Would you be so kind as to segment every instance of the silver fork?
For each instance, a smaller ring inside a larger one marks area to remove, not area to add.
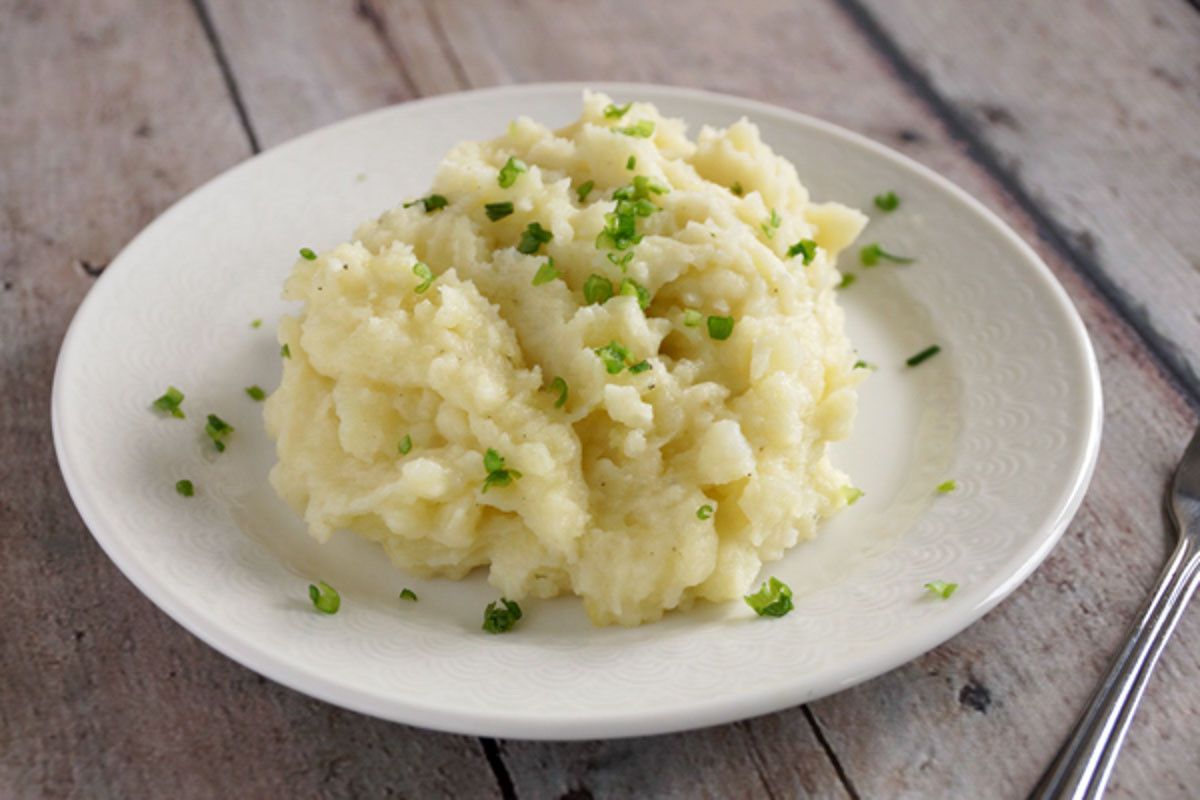
[[[1155,666],[1185,607],[1200,582],[1200,432],[1198,428],[1187,447],[1175,473],[1168,504],[1170,516],[1179,536],[1177,545],[1125,642],[1068,738],[1030,796],[1030,800],[1082,800],[1102,795],[1127,730]]]

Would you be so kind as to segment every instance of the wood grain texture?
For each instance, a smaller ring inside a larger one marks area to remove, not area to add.
[[[143,3],[109,1],[78,4],[71,14],[39,3],[7,4],[0,22],[0,152],[0,281],[0,579],[9,609],[0,638],[0,797],[418,796],[423,797],[490,797],[499,791],[477,739],[419,732],[345,712],[273,685],[208,648],[159,612],[126,581],[98,548],[73,510],[53,458],[48,414],[51,378],[57,349],[69,318],[93,279],[84,268],[98,272],[134,234],[180,195],[249,155],[249,146],[193,8],[186,2]]]
[[[981,163],[921,96],[898,79],[892,64],[839,0],[745,3],[734,16],[717,0],[680,6],[628,1],[599,4],[525,0],[474,4],[415,1],[202,3],[256,135],[266,146],[351,113],[424,94],[515,81],[597,79],[683,84],[754,97],[824,117],[897,147],[950,177],[994,209],[1039,250],[1074,299],[1095,340],[1106,390],[1106,438],[1092,491],[1059,548],[1015,596],[958,638],[886,676],[802,709],[702,731],[614,742],[499,743],[494,774],[479,740],[419,731],[344,712],[268,683],[208,649],[154,609],[104,558],[72,511],[49,450],[48,395],[53,359],[69,315],[91,281],[78,262],[97,268],[171,200],[249,153],[247,139],[195,9],[183,0],[148,5],[106,0],[74,16],[16,2],[0,18],[0,101],[18,113],[0,115],[0,226],[0,531],[0,575],[20,610],[6,625],[0,659],[0,796],[94,794],[141,797],[169,785],[179,795],[497,796],[504,789],[521,798],[660,796],[1014,797],[1028,789],[1069,727],[1164,557],[1160,493],[1196,414],[1160,373],[1141,341],[1057,248],[1038,238],[1046,226]],[[1186,797],[1200,778],[1190,733],[1200,706],[1200,621],[1187,614],[1147,694],[1113,783],[1112,797]],[[920,57],[954,64],[945,80],[992,82],[1022,100],[1020,120],[1053,113],[1036,91],[965,58],[959,43],[928,33],[931,20],[914,13],[897,36],[927,35]],[[1088,223],[1115,242],[1144,232],[1143,217],[1112,214]],[[1090,199],[1100,177],[1079,159],[1054,168]],[[1194,93],[1199,84],[1178,49],[1166,42],[1155,56]],[[1033,145],[1015,136],[1024,186],[1049,173]],[[1072,204],[1030,189],[1049,219],[1073,231]],[[1087,131],[1096,153],[1124,146],[1125,132]],[[961,19],[1011,13],[1010,5],[972,0]],[[1064,94],[1052,102],[1084,116],[1092,99]],[[1135,281],[1128,295],[1148,305],[1165,300]],[[1095,44],[1050,38],[1055,51]],[[1099,35],[1083,25],[1055,36]],[[1135,94],[1128,96],[1127,112],[1144,113]]]
[[[1096,275],[1096,280],[1177,367],[1195,402],[1200,401],[1200,231],[1195,223],[1200,200],[1200,63],[1194,57],[1200,45],[1200,13],[1180,0],[1125,3],[1114,0],[1063,0],[1049,4],[1008,0],[986,3],[948,3],[934,15],[922,0],[850,0],[848,7],[862,2],[908,58],[976,134],[1019,189],[1038,205],[1073,257]]]

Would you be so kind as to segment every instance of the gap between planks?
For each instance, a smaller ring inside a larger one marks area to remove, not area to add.
[[[211,19],[205,0],[191,0],[192,4],[223,78],[231,101],[234,106],[242,127],[246,135],[253,154],[259,154],[262,149],[250,119],[235,76]]]
[[[995,149],[978,134],[952,102],[942,95],[859,0],[834,0],[868,42],[888,63],[898,79],[944,126],[950,137],[964,146],[966,154],[980,166],[1032,221],[1039,234],[1090,286],[1134,333],[1167,383],[1174,388],[1193,410],[1200,411],[1200,379],[1168,340],[1156,329],[1146,313],[1107,273],[1095,259],[1087,257],[1074,246],[1061,225],[1035,200],[1019,178],[1004,166]],[[1200,10],[1200,0],[1189,1]]]

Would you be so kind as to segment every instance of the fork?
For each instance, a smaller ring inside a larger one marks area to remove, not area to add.
[[[1167,505],[1170,518],[1179,535],[1177,545],[1129,632],[1126,641],[1067,739],[1031,794],[1030,800],[1082,800],[1101,797],[1130,723],[1157,661],[1200,580],[1200,429],[1196,430],[1175,472]]]

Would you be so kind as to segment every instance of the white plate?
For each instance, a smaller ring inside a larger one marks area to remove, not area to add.
[[[521,113],[557,126],[578,116],[582,84],[509,87],[435,98],[371,113],[309,134],[238,166],[186,197],[149,226],[114,260],[79,309],[61,349],[53,395],[54,442],[67,484],[85,522],[109,556],[143,593],[186,628],[236,661],[290,687],[357,711],[430,728],[505,737],[584,738],[665,732],[733,720],[802,703],[880,674],[943,642],[987,612],[1018,585],[1049,552],[1082,499],[1099,447],[1101,402],[1097,369],[1085,330],[1060,286],[1028,246],[977,201],[918,164],[858,135],[786,110],[731,97],[657,86],[597,85],[621,100],[648,100],[692,124],[725,125],[746,114],[760,126],[765,141],[794,162],[815,199],[838,199],[874,213],[864,238],[920,258],[912,266],[862,270],[848,253],[844,265],[860,277],[843,295],[851,336],[863,357],[881,367],[863,386],[857,431],[836,456],[867,496],[763,574],[778,576],[797,590],[796,611],[779,620],[757,619],[743,603],[701,607],[638,629],[595,629],[574,598],[527,602],[519,630],[495,637],[480,631],[483,606],[497,596],[480,575],[463,582],[414,580],[391,568],[380,550],[347,533],[320,547],[271,491],[265,478],[275,456],[245,386],[274,387],[280,368],[273,322],[288,309],[278,294],[299,247],[326,248],[349,236],[360,221],[426,189],[443,151],[459,139],[492,137]],[[200,432],[207,412],[217,412],[238,429],[225,455],[215,456]],[[340,589],[343,609],[334,617],[313,612],[306,584],[322,578]],[[170,383],[185,391],[188,420],[163,419],[148,406]],[[903,198],[899,211],[883,216],[870,206],[873,195],[890,188]],[[960,583],[950,600],[932,599],[921,586],[932,579]],[[904,358],[936,341],[944,352],[913,370]],[[198,486],[195,498],[181,498],[172,487],[185,476]],[[937,497],[932,488],[952,476],[960,489]],[[416,604],[396,599],[406,585],[420,594]]]

